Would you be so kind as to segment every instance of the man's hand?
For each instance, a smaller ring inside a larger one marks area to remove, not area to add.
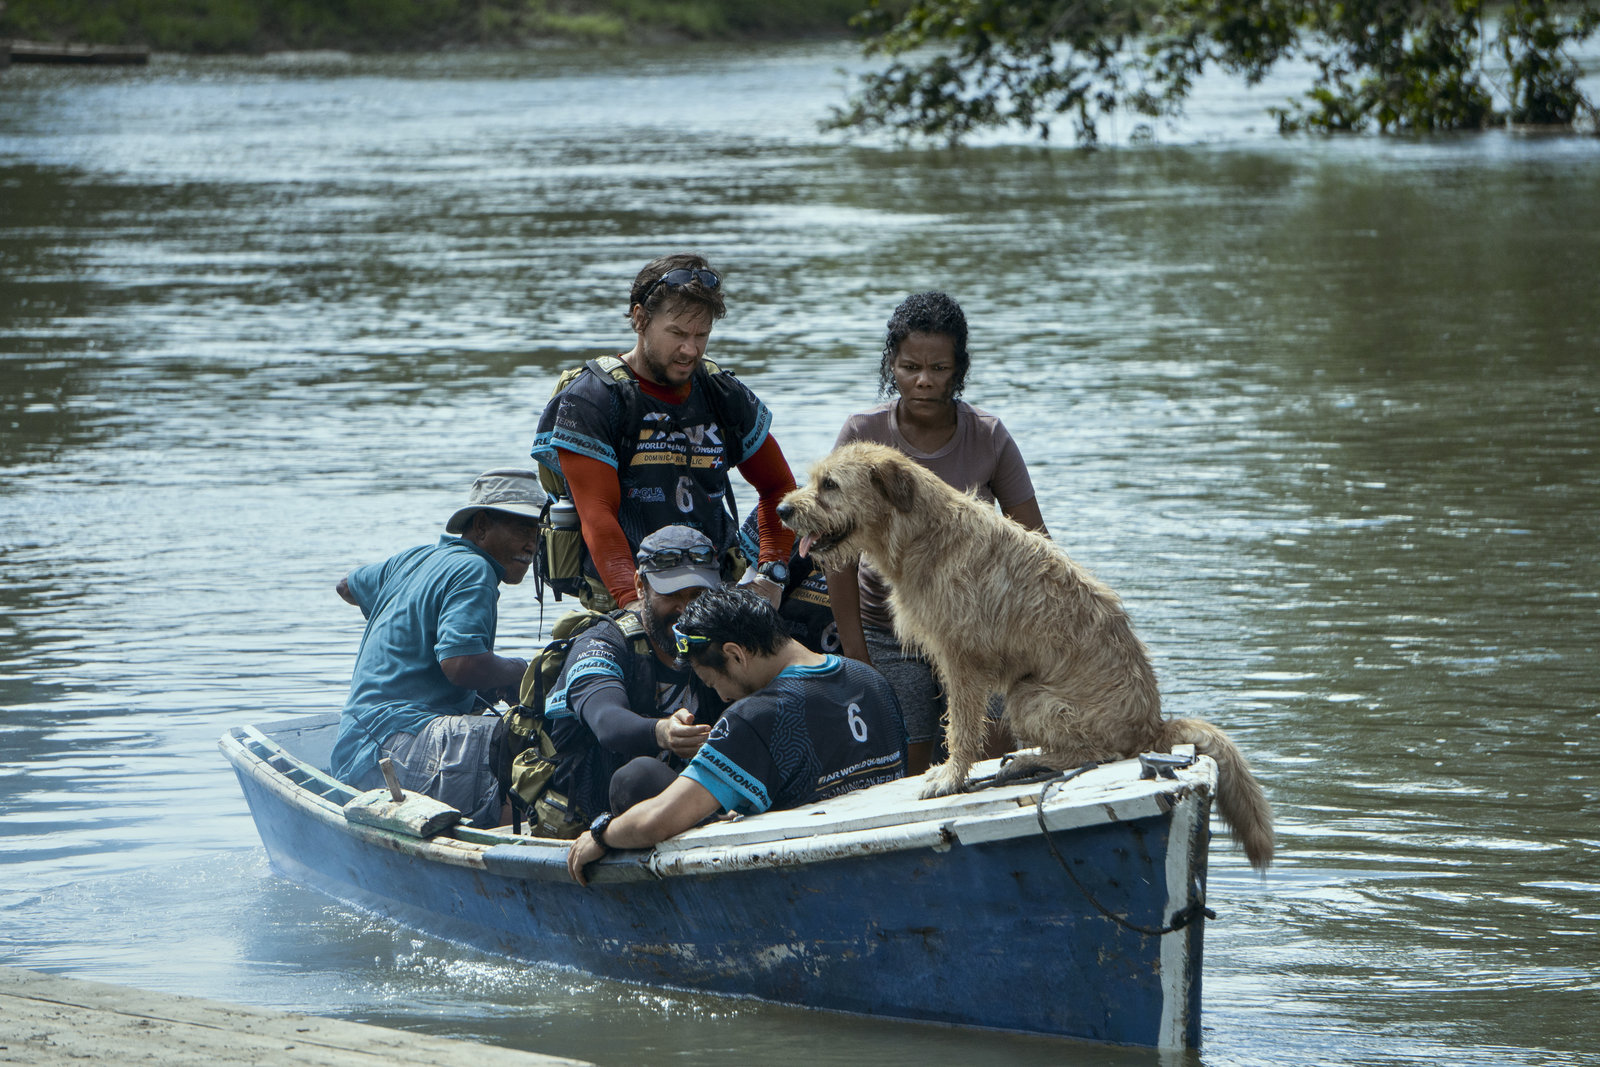
[[[610,851],[649,848],[696,825],[721,810],[721,804],[705,787],[680,774],[663,792],[629,808],[610,821],[603,831],[608,846],[595,841],[592,833],[586,831],[570,847],[567,859],[568,873],[579,885],[588,885],[583,869]]]
[[[784,586],[757,572],[753,567],[746,570],[738,583],[739,587],[753,592],[767,599],[776,611],[780,606],[784,590]]]
[[[704,743],[710,731],[711,726],[695,724],[693,714],[686,709],[680,708],[671,715],[656,722],[655,733],[658,747],[671,751],[674,755],[686,760],[692,757]]]
[[[592,834],[585,830],[570,848],[567,860],[567,867],[570,875],[581,887],[588,884],[583,870],[587,865],[603,857],[607,853],[606,849],[594,841]]]
[[[502,703],[514,708],[520,701],[520,684],[500,687],[485,688],[477,690],[478,695],[490,708]]]

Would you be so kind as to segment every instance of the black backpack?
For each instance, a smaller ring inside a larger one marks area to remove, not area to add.
[[[582,568],[583,542],[574,511],[569,522],[548,522],[550,511],[571,507],[571,492],[561,471],[539,462],[540,482],[552,499],[547,507],[542,549],[536,562],[536,578],[540,589],[550,588],[558,602],[563,595],[578,597],[590,589]],[[560,373],[545,409],[586,370],[590,371],[620,399],[624,428],[642,423],[639,385],[620,357],[610,355],[594,358]],[[707,358],[695,372],[695,384],[704,391],[713,418],[725,431],[730,425],[727,415],[730,391],[739,389],[735,377]],[[619,474],[629,466],[638,442],[637,434],[624,433],[616,443]],[[737,527],[738,513],[730,478],[723,498]]]
[[[557,767],[557,748],[550,737],[544,715],[545,701],[558,679],[571,648],[583,634],[605,619],[615,624],[637,653],[654,654],[638,614],[624,608],[607,613],[581,608],[561,617],[552,628],[552,639],[530,661],[519,690],[518,703],[505,714],[506,738],[496,769],[503,794],[512,803],[513,831],[521,833],[522,816],[526,813],[530,831],[540,836],[573,839],[588,827],[585,814],[574,810],[568,797],[548,787]]]

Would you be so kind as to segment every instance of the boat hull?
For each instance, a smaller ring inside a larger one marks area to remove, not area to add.
[[[344,821],[338,801],[309,794],[268,761],[224,738],[223,747],[235,768],[273,865],[287,877],[419,930],[513,958],[559,964],[626,981],[753,997],[814,1008],[1146,1046],[1195,1047],[1199,1042],[1203,918],[1162,936],[1149,933],[1196,903],[1203,892],[1209,792],[1188,788],[1166,809],[1144,818],[1111,819],[1051,833],[1059,860],[1037,832],[998,837],[975,820],[859,829],[796,855],[792,841],[716,840],[669,855],[631,853],[602,865],[588,889],[569,881],[564,844],[483,833],[421,841]],[[1033,815],[1013,798],[1006,817]]]

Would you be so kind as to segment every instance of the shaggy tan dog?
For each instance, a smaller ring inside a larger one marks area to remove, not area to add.
[[[1219,811],[1255,868],[1266,869],[1275,845],[1270,808],[1244,757],[1220,729],[1198,719],[1163,720],[1153,668],[1116,595],[1045,538],[998,514],[993,506],[955,490],[898,451],[876,443],[845,444],[813,466],[807,486],[788,495],[778,510],[784,523],[801,535],[800,548],[830,569],[845,568],[863,556],[888,580],[897,638],[929,659],[947,696],[946,737],[950,758],[927,772],[924,798],[959,791],[984,744],[988,694],[1004,696],[1006,722],[1021,745],[1043,750],[1007,765],[1008,777],[1021,777],[1042,766],[1062,770],[1092,760],[1121,759],[1187,742],[1219,763]]]

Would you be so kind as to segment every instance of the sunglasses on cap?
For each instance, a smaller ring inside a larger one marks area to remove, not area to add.
[[[692,648],[709,644],[711,640],[710,636],[686,633],[675,625],[671,628],[675,638],[676,650],[679,656],[687,656]]]
[[[659,571],[688,564],[693,565],[708,565],[718,561],[719,555],[716,549],[710,545],[680,549],[663,549],[639,556],[636,561],[639,567],[646,568],[650,571]]]
[[[720,278],[716,273],[708,269],[696,268],[678,268],[667,271],[647,288],[637,303],[644,305],[658,287],[665,285],[670,289],[677,289],[697,281],[707,289],[717,289],[720,283]]]

